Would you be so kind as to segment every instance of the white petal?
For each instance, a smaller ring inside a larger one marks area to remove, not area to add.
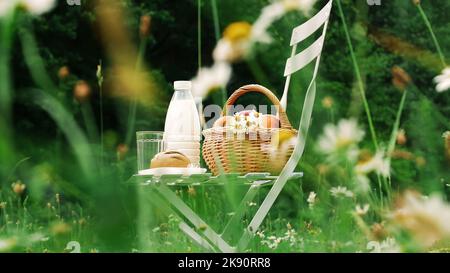
[[[56,0],[21,0],[23,5],[27,8],[28,12],[29,12],[34,15],[40,15],[49,11],[55,6],[56,2]]]
[[[2,17],[12,12],[17,4],[17,0],[0,0],[0,17]]]
[[[449,89],[450,89],[450,80],[448,80],[446,81],[440,82],[436,87],[436,91],[439,92],[443,92]]]

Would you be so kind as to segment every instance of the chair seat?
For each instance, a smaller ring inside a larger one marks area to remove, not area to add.
[[[228,183],[232,183],[244,185],[251,185],[256,181],[258,185],[265,186],[272,185],[277,180],[278,176],[271,175],[270,173],[248,173],[244,175],[236,174],[225,174],[217,176],[213,176],[210,172],[203,174],[196,174],[188,176],[178,175],[163,175],[159,176],[147,175],[134,175],[130,183],[141,185],[149,185],[153,183],[162,183],[168,186],[222,186]],[[289,180],[297,179],[303,177],[303,172],[295,172],[290,175]]]

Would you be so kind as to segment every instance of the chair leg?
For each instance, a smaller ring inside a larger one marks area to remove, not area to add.
[[[235,252],[235,248],[232,247],[219,235],[208,225],[190,208],[174,193],[166,186],[162,184],[159,184],[154,187],[156,191],[157,191],[174,207],[188,220],[193,224],[196,229],[201,230],[204,236],[215,246],[221,251],[230,253]]]
[[[255,197],[264,181],[255,181],[250,187],[237,208],[234,214],[225,227],[223,231],[221,236],[225,239],[230,238],[232,234],[236,231],[238,227],[242,227],[242,219],[248,208],[248,203],[252,201]],[[239,234],[243,232],[239,231]],[[244,228],[241,230],[245,230]],[[272,181],[267,181],[270,182]]]
[[[315,78],[314,77],[307,91],[300,124],[300,132],[298,135],[298,142],[291,157],[270,190],[263,202],[250,223],[246,231],[241,238],[237,248],[240,249],[245,248],[251,239],[253,235],[258,229],[285,185],[287,181],[294,171],[303,154],[305,146],[304,140],[307,136],[309,127],[315,98],[316,90]]]
[[[178,214],[178,213],[171,208],[169,203],[164,200],[160,197],[158,195],[154,190],[155,189],[150,189],[147,193],[148,201],[163,211],[167,215],[174,215],[179,221],[179,228],[189,237],[196,243],[200,246],[204,248],[209,251],[217,252],[216,248],[213,247],[206,239],[202,238],[201,234],[200,234],[190,227]],[[153,187],[152,185],[148,187]]]
[[[207,250],[214,252],[217,252],[212,245],[193,229],[184,222],[180,222],[179,224],[179,228],[188,236],[195,242],[200,246],[206,249]]]

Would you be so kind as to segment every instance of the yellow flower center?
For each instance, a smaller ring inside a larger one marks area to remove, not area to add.
[[[338,138],[336,142],[336,146],[338,149],[347,147],[348,146],[352,143],[352,140],[347,138]]]
[[[285,9],[285,10],[289,11],[297,9],[299,5],[298,2],[298,0],[284,0],[282,3]]]
[[[223,35],[225,39],[226,39],[232,43],[233,43],[237,42],[241,40],[245,40],[249,38],[251,33],[251,29],[252,27],[249,23],[245,22],[241,21],[243,22],[236,22],[229,25],[225,30]]]

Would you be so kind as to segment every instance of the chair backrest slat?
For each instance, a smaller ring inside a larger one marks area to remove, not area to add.
[[[290,45],[292,46],[299,43],[310,36],[320,28],[328,19],[331,9],[332,5],[332,1],[330,1],[315,15],[310,19],[306,22],[301,25],[294,28],[292,33]]]
[[[291,57],[286,62],[284,74],[286,80],[282,98],[281,99],[281,105],[286,111],[287,107],[287,99],[291,76],[294,73],[302,69],[316,58],[316,71],[318,67],[318,63],[323,46],[326,32],[326,28],[331,11],[333,0],[330,0],[319,12],[306,22],[294,28],[292,32],[290,44],[293,47]],[[321,28],[323,27],[322,35],[312,43],[309,47],[298,53],[296,53],[297,45],[312,35]],[[315,79],[315,75],[312,80],[313,82]]]
[[[320,55],[325,37],[325,35],[320,35],[322,36],[318,39],[306,49],[294,56],[289,58],[286,63],[285,69],[284,76],[290,75],[302,69],[303,68]]]

